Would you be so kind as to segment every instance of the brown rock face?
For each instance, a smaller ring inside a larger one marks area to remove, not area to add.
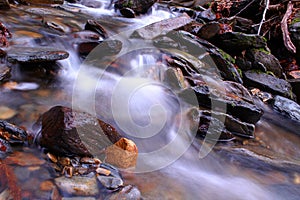
[[[41,124],[41,134],[38,139],[39,144],[43,147],[46,147],[49,151],[59,155],[75,156],[98,156],[103,153],[105,148],[109,146],[118,141],[121,137],[117,131],[113,127],[106,123],[95,118],[87,113],[82,112],[74,111],[73,112],[71,108],[59,106],[55,106],[41,116],[41,117],[37,124]]]

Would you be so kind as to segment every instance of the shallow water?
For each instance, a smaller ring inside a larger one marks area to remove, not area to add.
[[[82,65],[82,60],[74,50],[68,33],[79,30],[91,15],[99,20],[111,35],[124,31],[129,31],[174,15],[167,10],[158,10],[154,9],[152,13],[135,19],[125,19],[119,16],[112,10],[108,10],[105,5],[98,9],[90,8],[77,4],[66,4],[63,11],[55,12],[50,15],[40,14],[41,8],[27,11],[29,7],[21,6],[0,14],[0,18],[15,35],[12,40],[12,44],[31,46],[41,45],[52,46],[67,50],[70,54],[70,58],[58,62],[58,66],[49,71],[36,68],[25,69],[21,66],[14,67],[12,80],[19,84],[11,89],[6,85],[1,86],[0,104],[17,111],[17,115],[8,121],[25,127],[32,132],[32,126],[41,114],[54,105],[74,106],[96,114],[114,125],[124,134],[136,142],[140,152],[136,173],[124,171],[125,183],[137,185],[145,199],[297,199],[300,195],[297,177],[300,177],[300,158],[298,154],[300,149],[299,124],[284,118],[280,116],[266,106],[262,105],[267,114],[258,123],[256,129],[256,139],[243,144],[242,142],[218,144],[212,152],[204,158],[199,158],[199,152],[202,142],[185,132],[177,137],[179,121],[185,125],[184,130],[189,129],[188,120],[185,113],[189,106],[180,101],[172,90],[161,83],[166,66],[161,61],[160,52],[134,52],[115,61],[118,67],[110,72],[94,67]],[[49,173],[38,170],[32,176],[30,180],[34,178],[35,184],[49,179]],[[67,34],[43,26],[42,21],[49,20],[60,25]],[[29,150],[23,147],[22,151],[32,153],[43,159],[41,149]],[[160,149],[173,142],[174,146],[157,154],[149,155],[154,151]],[[27,170],[12,166],[18,177]],[[22,190],[27,191],[29,186],[18,180]],[[128,114],[132,119],[132,126],[123,119],[128,119]],[[89,99],[90,95],[94,95],[94,99]],[[76,97],[76,91],[80,92]]]

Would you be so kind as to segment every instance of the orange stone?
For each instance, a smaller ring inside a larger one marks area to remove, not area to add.
[[[289,76],[295,79],[299,79],[300,77],[300,70],[294,70],[296,71],[292,71],[288,73]]]
[[[48,180],[43,182],[40,184],[40,189],[43,191],[49,191],[53,189],[54,185],[54,183]]]
[[[40,159],[34,155],[29,153],[21,152],[15,152],[13,153],[5,159],[6,164],[15,164],[21,166],[28,166],[41,165],[45,163],[45,160],[41,159]]]
[[[107,146],[106,153],[106,162],[116,166],[120,168],[128,168],[136,166],[136,162],[138,154],[138,149],[136,145],[133,141],[130,140],[125,138],[121,138],[120,140],[115,143],[115,144],[108,147]]]

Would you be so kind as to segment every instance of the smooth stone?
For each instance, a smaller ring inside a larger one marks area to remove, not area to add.
[[[8,52],[7,58],[9,62],[16,63],[14,62],[27,63],[48,62],[52,62],[68,58],[69,55],[68,52],[52,48],[42,47],[35,47],[37,48],[29,47],[12,47]]]
[[[300,105],[293,101],[284,97],[280,96],[275,96],[273,104],[273,108],[280,113],[290,118],[291,119],[295,120],[300,122]]]
[[[278,59],[273,55],[269,52],[264,50],[258,49],[252,49],[247,51],[246,52],[246,56],[248,60],[252,63],[253,67],[258,69],[263,68],[267,71],[271,72],[276,76],[280,78],[284,77],[283,76],[283,70],[281,65]]]
[[[61,192],[66,193],[70,195],[85,196],[95,196],[99,194],[99,190],[97,184],[97,180],[95,176],[91,177],[75,176],[74,176],[71,178],[69,178],[62,176],[63,177],[55,178],[55,183]]]
[[[133,34],[129,37],[134,38],[138,38],[150,40],[160,35],[164,35],[173,30],[178,29],[192,22],[193,20],[187,15],[185,14],[178,17],[168,19],[157,22],[141,28],[133,32]]]
[[[202,26],[197,35],[197,36],[207,40],[208,39],[212,38],[219,33],[220,29],[220,24],[217,22],[210,22],[212,23],[208,23]]]
[[[141,193],[138,189],[137,187],[130,185],[126,185],[128,186],[123,187],[120,191],[116,192],[109,196],[104,199],[107,200],[117,200],[121,199],[134,200],[138,200],[142,199]]]
[[[245,83],[247,86],[252,87],[258,88],[263,91],[269,92],[276,95],[280,95],[292,99],[296,98],[295,97],[294,93],[293,95],[291,84],[286,81],[267,74],[262,72],[252,71],[247,71],[244,73]]]
[[[84,29],[87,30],[92,31],[99,34],[101,37],[106,38],[108,37],[108,34],[104,27],[97,21],[92,19],[88,19],[86,23]]]
[[[100,44],[100,42],[94,41],[89,41],[83,42],[84,41],[80,42],[77,46],[77,50],[79,53],[79,54],[83,55],[87,55]]]
[[[71,13],[67,12],[60,9],[48,7],[37,7],[31,6],[24,10],[26,11],[30,13],[31,13],[43,16],[51,16],[68,17],[74,17],[76,16]]]
[[[80,4],[81,4],[87,7],[94,8],[101,8],[102,4],[100,1],[94,0],[80,0]]]
[[[74,111],[71,108],[60,106],[53,107],[42,115],[35,125],[37,127],[41,127],[41,133],[39,138],[37,139],[40,145],[47,148],[52,152],[59,155],[74,156],[91,156],[102,155],[105,148],[118,141],[121,137],[117,131],[110,125],[102,121],[97,119],[89,114],[84,112]]]
[[[110,176],[97,175],[97,177],[101,184],[106,188],[110,190],[114,190],[120,188],[124,184],[122,179],[120,178],[118,178]]]
[[[300,70],[296,70],[294,71],[288,72],[288,74],[291,78],[296,79],[300,79]]]
[[[15,116],[17,113],[16,111],[8,107],[4,106],[0,106],[0,119],[3,120],[9,119]]]
[[[223,34],[218,35],[211,40],[211,42],[220,48],[227,52],[231,53],[231,52],[235,53],[239,53],[244,50],[255,48],[266,48],[267,46],[267,42],[265,38],[264,37],[252,34],[248,34],[237,32],[226,32]]]
[[[121,10],[120,8],[120,12],[124,17],[131,18],[135,18],[135,13],[132,9],[128,8],[122,8]]]
[[[5,66],[0,66],[0,82],[4,81],[5,80],[11,76],[11,68],[9,68]]]

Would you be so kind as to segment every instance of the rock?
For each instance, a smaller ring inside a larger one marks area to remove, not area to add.
[[[68,58],[69,54],[67,52],[52,48],[42,47],[34,47],[36,48],[30,47],[12,47],[8,52],[7,58],[9,62],[13,63],[17,62],[22,63],[29,63],[48,62],[52,62]]]
[[[293,79],[300,79],[300,70],[293,70],[295,71],[288,72],[288,76],[292,78]]]
[[[180,47],[183,51],[187,52],[196,57],[203,57],[206,53],[210,54],[206,56],[210,57],[213,60],[215,65],[219,71],[220,75],[225,79],[227,80],[231,80],[236,82],[241,83],[243,82],[241,77],[234,65],[234,59],[229,55],[220,49],[216,47],[210,43],[187,32],[183,31],[173,31],[166,35],[169,37],[173,40],[178,43]],[[203,59],[204,61],[206,60],[210,60],[206,62],[211,62],[211,60],[207,59]],[[209,65],[212,63],[206,63]]]
[[[79,54],[83,55],[87,55],[100,44],[100,42],[94,41],[87,41],[85,42],[81,41],[77,46],[77,50],[79,53]]]
[[[9,119],[15,116],[17,113],[16,111],[8,107],[4,106],[0,106],[0,120],[4,120]],[[1,127],[0,129],[1,131]]]
[[[107,200],[116,200],[123,199],[134,200],[138,200],[142,199],[141,193],[138,189],[137,187],[130,185],[126,185],[128,186],[123,187],[120,191],[116,192],[109,196],[104,199]]]
[[[300,61],[299,56],[300,58],[300,13],[298,10],[294,16],[292,16],[291,24],[289,26],[289,30],[291,37],[292,41],[294,44],[296,48],[296,58],[298,62]]]
[[[0,66],[0,82],[4,81],[11,76],[11,68],[9,68],[5,66]]]
[[[291,99],[295,98],[294,93],[293,95],[291,84],[286,81],[267,74],[262,72],[252,71],[248,71],[244,73],[245,83],[248,86],[258,88],[262,90],[263,91],[269,92],[273,94],[281,95]]]
[[[0,133],[5,133],[5,139],[12,143],[17,142],[25,142],[23,141],[27,140],[27,135],[28,135],[26,131],[12,124],[7,122],[8,121],[0,120]]]
[[[4,159],[7,155],[8,153],[12,152],[12,149],[9,143],[5,140],[0,138],[0,159]]]
[[[87,113],[75,111],[73,111],[69,108],[60,106],[56,106],[44,113],[36,124],[36,126],[41,126],[41,134],[38,140],[40,145],[47,148],[50,151],[59,155],[74,156],[93,156],[103,154],[104,148],[116,142],[121,138],[117,131],[113,127],[106,123],[93,117]]]
[[[71,178],[67,178],[63,176],[58,178],[57,179],[56,177],[54,181],[58,188],[61,192],[69,195],[82,196],[95,196],[99,194],[99,190],[97,184],[97,180],[95,176],[91,177],[75,176],[74,176]]]
[[[9,4],[8,0],[0,0],[0,8],[1,10],[5,10],[10,8],[10,4]]]
[[[133,34],[129,37],[136,38],[140,38],[150,40],[160,35],[164,35],[173,30],[178,29],[192,22],[193,20],[187,15],[185,14],[178,17],[168,19],[157,22],[141,28],[133,32]]]
[[[252,26],[254,25],[253,21],[249,19],[244,18],[236,16],[228,18],[223,18],[219,20],[219,24],[220,23],[230,24],[231,27],[234,32],[239,32],[250,33],[253,28]]]
[[[284,115],[290,118],[291,119],[295,120],[299,122],[300,122],[300,105],[293,101],[284,97],[279,96],[275,96],[273,106],[274,109]]]
[[[44,18],[48,16],[68,17],[75,17],[75,15],[69,12],[67,12],[61,9],[48,7],[37,7],[31,6],[29,7],[24,9],[25,11],[33,14],[40,15]],[[53,20],[53,17],[52,18]]]
[[[209,8],[201,12],[199,12],[196,18],[197,21],[200,22],[203,20],[206,21],[211,21],[216,20],[216,14],[210,9],[212,8]]]
[[[246,34],[238,32],[225,32],[225,33],[217,35],[217,36],[210,40],[211,42],[220,48],[227,52],[232,53],[239,53],[244,50],[255,48],[257,49],[262,48],[264,49],[267,48],[267,42],[265,38],[264,37],[252,34]]]
[[[249,93],[245,94],[247,90],[241,85],[237,83],[220,83],[221,90],[216,87],[203,82],[203,83],[197,85],[191,88],[195,93],[197,97],[199,105],[206,108],[213,109],[213,110],[217,108],[212,108],[212,105],[220,105],[227,106],[223,109],[226,109],[227,113],[240,120],[251,124],[255,124],[259,120],[263,113],[263,111],[254,104],[252,99]],[[186,92],[191,92],[185,89],[179,96],[184,97]],[[236,90],[233,89],[235,86]]]
[[[63,4],[64,0],[19,0],[17,1],[23,4]]]
[[[291,84],[292,88],[293,91],[297,98],[297,102],[300,103],[300,77],[296,79],[291,79],[287,81]]]
[[[208,23],[202,26],[200,30],[197,35],[199,37],[203,38],[203,39],[207,40],[211,38],[212,38],[219,33],[220,29],[220,24],[217,22],[211,22],[209,23]]]
[[[97,177],[101,184],[106,188],[110,190],[114,190],[119,188],[123,186],[123,180],[120,178],[118,178],[110,176],[97,175]]]
[[[111,164],[120,168],[125,168],[134,167],[136,164],[137,157],[138,155],[138,151],[137,147],[134,142],[130,140],[125,138],[122,138],[112,146],[107,147],[106,152],[106,162]]]
[[[31,166],[42,165],[46,162],[44,161],[46,160],[40,159],[34,155],[30,153],[22,152],[14,152],[6,158],[6,164],[9,164],[23,166]]]
[[[74,38],[84,40],[91,40],[100,41],[101,39],[101,37],[97,32],[88,30],[83,30],[85,31],[81,31],[73,33],[70,35]]]
[[[101,8],[102,4],[100,1],[90,0],[80,0],[80,4],[81,4],[87,7],[94,8]]]
[[[176,5],[184,7],[191,7],[202,6],[209,2],[209,0],[187,0],[189,1],[183,0],[171,0],[173,1],[168,1],[168,4],[172,5]]]
[[[120,12],[124,17],[131,18],[135,18],[136,16],[134,10],[133,10],[130,8],[122,8],[121,10],[120,8]]]
[[[108,37],[108,34],[104,27],[98,22],[95,20],[90,19],[89,21],[88,19],[85,25],[85,30],[89,30],[97,33],[104,39]]]
[[[148,11],[153,5],[156,1],[157,0],[117,0],[115,3],[115,8],[120,10],[125,8],[129,8],[133,10],[136,14],[144,14],[148,12]]]
[[[61,200],[96,200],[96,198],[92,197],[65,197],[61,198]]]
[[[283,76],[283,70],[278,59],[273,55],[269,52],[265,50],[259,49],[253,49],[246,51],[246,56],[249,61],[252,62],[252,67],[259,69],[263,68],[265,72],[271,72],[276,76],[280,78],[284,77]]]

